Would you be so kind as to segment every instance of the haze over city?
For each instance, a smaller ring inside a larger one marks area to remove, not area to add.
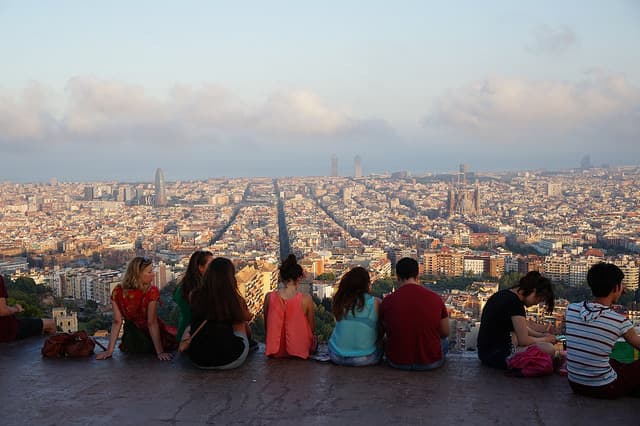
[[[638,165],[640,128],[640,58],[635,54],[640,36],[640,5],[634,1],[620,1],[512,2],[456,2],[454,6],[430,2],[246,2],[235,4],[189,1],[171,4],[152,2],[60,2],[4,1],[0,3],[0,156],[3,160],[0,181],[40,181],[151,180],[155,168],[162,167],[168,180],[197,179],[212,177],[329,175],[331,154],[338,155],[340,175],[352,175],[354,156],[360,155],[364,174],[403,170],[415,173],[452,171],[463,161],[478,171],[577,167],[587,153],[594,165]]]

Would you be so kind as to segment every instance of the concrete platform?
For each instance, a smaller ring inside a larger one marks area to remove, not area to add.
[[[559,376],[531,379],[507,377],[502,372],[482,367],[476,359],[453,355],[442,369],[431,372],[404,372],[381,366],[359,368],[341,367],[314,361],[265,359],[263,352],[252,354],[245,365],[236,370],[222,372],[196,370],[183,357],[164,364],[152,357],[127,355],[116,352],[112,360],[78,359],[49,360],[40,358],[41,338],[0,345],[0,425],[25,425],[234,424],[281,424],[285,425],[314,424],[377,424],[556,425],[640,425],[639,400],[631,398],[614,401],[600,401],[572,395],[565,378]]]

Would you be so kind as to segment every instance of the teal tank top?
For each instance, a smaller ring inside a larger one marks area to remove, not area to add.
[[[344,357],[357,357],[370,355],[376,351],[378,315],[375,310],[375,298],[369,294],[365,294],[365,302],[362,310],[356,310],[354,316],[351,311],[337,323],[329,340],[329,345],[331,350],[338,355]]]

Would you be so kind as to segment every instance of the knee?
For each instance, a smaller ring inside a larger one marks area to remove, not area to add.
[[[553,344],[546,342],[540,342],[542,343],[537,343],[537,346],[544,352],[552,356],[556,355],[555,354],[555,348]]]
[[[52,319],[43,319],[43,332],[47,333],[51,333],[55,332],[57,328],[56,325],[55,321]]]

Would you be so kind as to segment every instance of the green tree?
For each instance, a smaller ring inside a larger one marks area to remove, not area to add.
[[[393,280],[389,278],[379,279],[375,281],[372,285],[371,294],[377,297],[382,298],[386,294],[390,293],[395,289],[395,284]]]
[[[506,274],[505,274],[500,278],[499,283],[499,288],[500,290],[510,288],[518,284],[520,279],[522,275],[516,272],[511,272]]]
[[[256,315],[250,325],[251,330],[253,339],[259,342],[265,342],[265,327],[264,318],[262,314],[258,314],[260,315]]]
[[[321,274],[316,277],[316,280],[327,281],[334,281],[336,280],[336,276],[334,272],[326,272],[322,274]]]

